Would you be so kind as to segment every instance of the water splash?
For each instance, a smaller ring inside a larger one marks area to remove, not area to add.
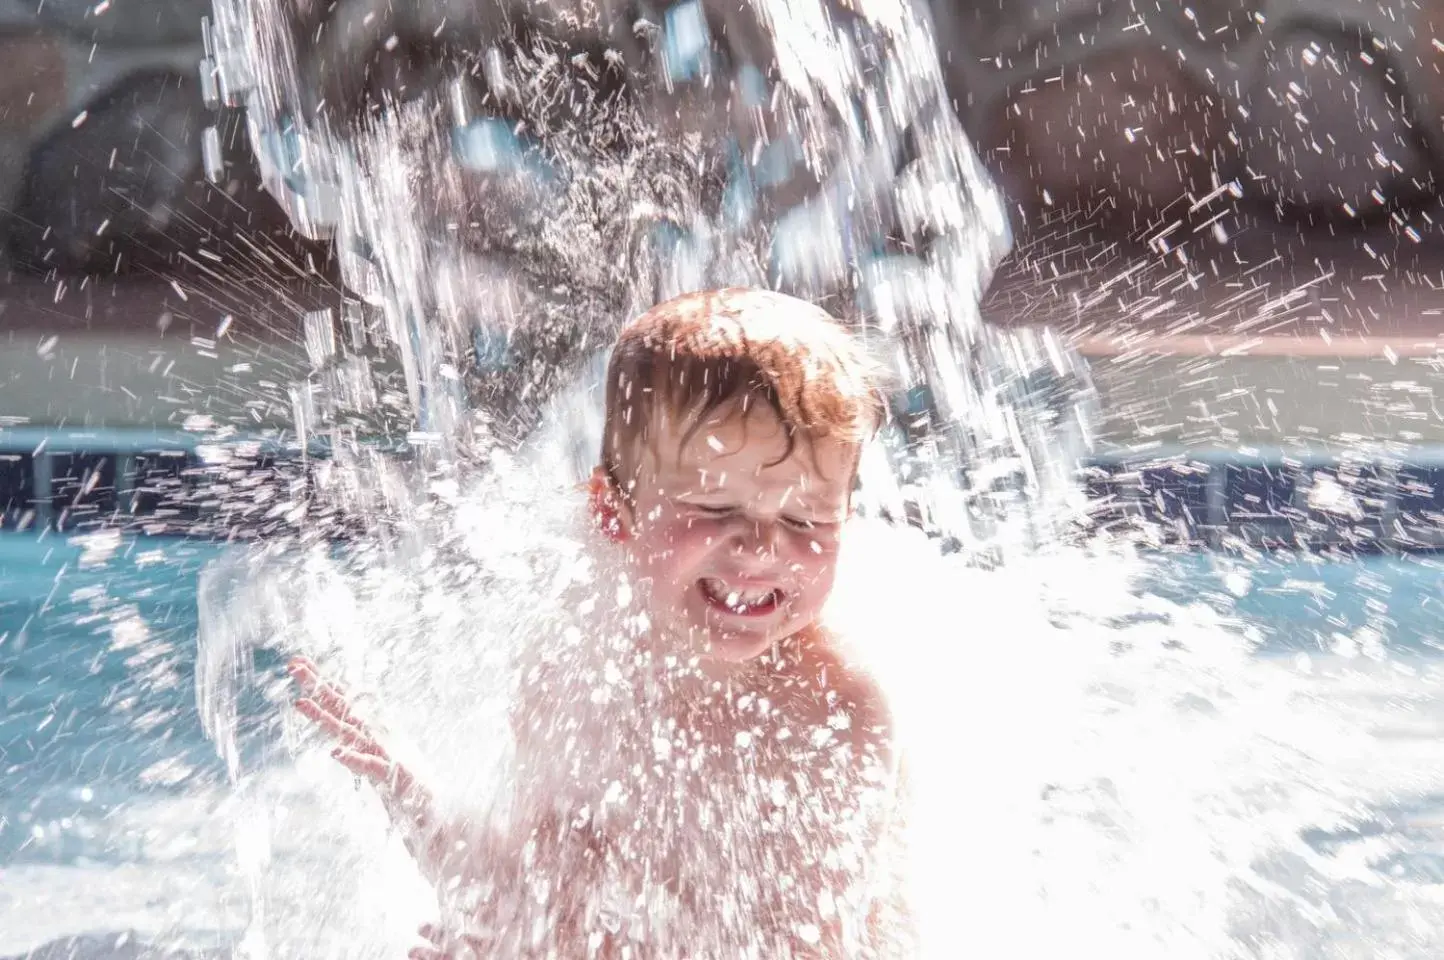
[[[198,678],[203,712],[251,814],[246,868],[253,892],[247,947],[254,955],[381,956],[405,948],[410,921],[424,919],[426,894],[382,832],[378,814],[291,731],[299,762],[266,753],[247,764],[237,734],[235,690],[259,687],[280,702],[284,686],[253,665],[257,649],[313,652],[353,690],[451,809],[500,809],[517,661],[540,650],[573,660],[573,681],[636,676],[578,637],[624,633],[631,588],[591,568],[572,502],[552,488],[590,466],[596,427],[595,379],[564,390],[618,322],[671,291],[726,282],[775,285],[828,302],[880,340],[908,393],[896,436],[872,452],[864,477],[871,515],[917,513],[920,525],[961,541],[962,555],[946,560],[922,535],[859,525],[843,597],[867,598],[838,612],[894,694],[919,777],[912,878],[929,955],[955,956],[960,941],[986,951],[1051,956],[1084,941],[1120,956],[1247,956],[1234,925],[1249,891],[1296,902],[1323,864],[1281,881],[1270,864],[1298,849],[1301,823],[1338,827],[1385,788],[1357,731],[1298,696],[1295,676],[1254,662],[1249,634],[1210,611],[1134,597],[1126,557],[1046,550],[1073,500],[1069,439],[1087,441],[1086,377],[1055,339],[985,330],[977,303],[1007,239],[999,205],[946,104],[928,25],[911,7],[878,3],[845,20],[803,0],[752,9],[777,59],[777,88],[757,93],[745,63],[697,88],[683,82],[720,70],[685,3],[660,19],[661,80],[560,118],[548,91],[601,90],[596,59],[564,57],[558,47],[496,44],[477,58],[493,93],[507,88],[523,120],[498,126],[459,79],[351,127],[316,109],[286,9],[267,0],[218,4],[209,43],[220,99],[245,108],[267,181],[302,229],[334,239],[349,294],[340,337],[313,320],[313,381],[296,386],[297,429],[330,442],[335,496],[375,528],[364,549],[340,554],[316,545],[304,557],[249,555],[211,573]],[[711,118],[730,92],[763,119],[723,137],[672,123],[678,101]],[[654,730],[606,728],[612,752],[578,754],[608,764],[655,747]],[[743,921],[689,927],[705,946],[747,947]],[[728,851],[756,839],[738,826],[758,797],[718,810]],[[294,860],[275,861],[267,843],[281,833],[303,843]],[[394,355],[403,376],[387,389],[371,350]],[[1012,562],[986,574],[965,562],[988,550]],[[515,461],[508,449],[540,419],[549,425]],[[386,438],[416,455],[410,463],[377,449]],[[591,905],[607,927],[621,908],[603,899]],[[326,819],[298,815],[321,797]],[[523,144],[518,128],[547,135]]]
[[[928,21],[915,7],[887,1],[847,12],[807,1],[746,4],[730,17],[724,50],[699,3],[682,3],[631,30],[652,40],[639,48],[578,6],[568,43],[499,28],[438,87],[351,122],[339,108],[318,103],[299,64],[297,16],[274,0],[223,0],[216,7],[204,69],[219,101],[244,108],[265,181],[307,235],[332,237],[352,309],[399,360],[414,428],[408,437],[444,461],[529,431],[539,407],[624,320],[672,292],[729,284],[774,286],[823,302],[874,334],[905,395],[908,457],[925,523],[978,549],[995,538],[1002,491],[1020,490],[1034,517],[1065,509],[1072,486],[1061,438],[1086,443],[1087,377],[1065,348],[1045,334],[1010,335],[984,329],[977,304],[1009,239],[1002,206],[948,105]],[[336,380],[301,390],[331,397],[297,407],[298,429],[338,431],[338,443],[355,442],[354,412]]]
[[[1444,772],[1426,731],[1438,729],[1439,666],[1389,663],[1314,667],[1257,657],[1258,631],[1199,602],[1175,603],[1136,590],[1144,565],[1116,552],[1061,551],[986,570],[939,554],[924,534],[860,520],[850,532],[832,615],[893,695],[916,786],[911,867],[927,956],[955,956],[960,939],[974,950],[1048,956],[1083,941],[1124,957],[1360,957],[1372,955],[1350,936],[1355,918],[1396,897],[1391,915],[1418,918],[1380,934],[1402,939],[1398,957],[1423,958],[1438,947],[1434,885],[1388,880],[1388,863],[1428,866],[1412,836],[1429,835],[1430,801],[1409,802]],[[397,741],[401,755],[441,789],[448,809],[468,811],[503,801],[513,658],[529,647],[576,658],[603,676],[614,655],[605,640],[619,583],[589,564],[576,503],[538,495],[538,467],[516,463],[462,488],[447,530],[426,554],[380,564],[314,556],[248,570],[247,588],[206,625],[243,633],[240,648],[271,644],[316,655],[363,696],[364,709]],[[249,802],[287,818],[263,833],[290,848],[271,862],[254,864],[257,893],[284,913],[255,918],[275,954],[381,956],[405,946],[411,920],[431,919],[426,892],[384,831],[380,810],[295,726],[288,751],[275,749],[242,778]],[[635,714],[635,729],[606,728],[608,743],[653,745],[652,715]],[[755,815],[746,797],[721,819]]]

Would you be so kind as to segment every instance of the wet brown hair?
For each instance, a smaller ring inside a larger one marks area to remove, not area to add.
[[[807,444],[823,439],[862,446],[884,422],[886,407],[879,367],[869,359],[860,341],[822,308],[792,297],[765,290],[731,288],[687,294],[654,307],[625,326],[611,355],[606,386],[606,414],[601,466],[619,494],[629,495],[638,462],[637,452],[655,441],[661,416],[671,416],[688,425],[684,442],[717,410],[735,402],[743,413],[760,401],[773,411],[784,427],[788,442],[782,460],[791,455],[800,437]]]

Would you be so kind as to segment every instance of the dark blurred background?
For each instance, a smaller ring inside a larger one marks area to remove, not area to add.
[[[987,316],[994,323],[1048,323],[1067,329],[1094,364],[1110,417],[1105,436],[1235,444],[1302,433],[1430,436],[1439,418],[1420,413],[1418,392],[1390,390],[1385,369],[1403,362],[1422,375],[1432,370],[1444,278],[1444,214],[1438,188],[1444,165],[1443,5],[1436,0],[1402,6],[1325,0],[1125,0],[1121,2],[948,2],[933,11],[954,106],[1007,195],[1017,242],[988,299]],[[300,311],[338,301],[326,245],[296,238],[276,203],[260,189],[239,113],[206,110],[197,72],[207,0],[0,1],[0,424],[182,427],[208,417],[249,426],[285,424],[291,413],[282,386],[296,377]],[[404,45],[378,54],[367,83],[399,89],[424,83],[436,52]],[[213,124],[222,147],[221,176],[210,184],[202,167],[201,132]],[[1319,380],[1321,357],[1344,373]]]

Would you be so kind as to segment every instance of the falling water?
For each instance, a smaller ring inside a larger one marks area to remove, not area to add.
[[[582,358],[604,348],[618,323],[673,292],[727,284],[775,286],[827,303],[872,333],[917,405],[909,413],[927,439],[910,444],[913,467],[932,461],[917,485],[934,527],[975,542],[997,531],[980,521],[985,493],[1011,487],[1058,496],[1071,486],[1064,439],[1085,439],[1086,376],[1046,334],[990,334],[979,321],[979,299],[1008,243],[1001,203],[949,108],[928,27],[906,5],[871,3],[843,22],[819,3],[767,3],[742,8],[740,20],[755,19],[760,50],[710,50],[697,3],[678,3],[664,18],[654,57],[627,45],[605,50],[600,81],[592,55],[544,45],[526,50],[499,34],[442,88],[358,122],[337,122],[307,88],[287,7],[258,1],[217,3],[204,70],[219,102],[244,107],[265,180],[307,235],[334,238],[349,301],[345,335],[334,335],[331,316],[306,317],[306,341],[318,374],[297,390],[297,430],[329,433],[342,446],[357,436],[342,425],[376,401],[360,357],[366,344],[382,345],[399,357],[412,423],[411,440],[444,461],[527,430],[542,397],[572,379]],[[954,464],[971,463],[971,511],[958,507]],[[630,68],[627,96],[603,95],[608,69]],[[771,85],[747,58],[765,59],[769,49],[778,69]],[[477,83],[487,90],[482,105],[508,113],[506,123],[478,111]],[[554,101],[565,97],[584,103],[560,117]],[[487,364],[491,349],[517,362],[507,363]]]
[[[987,331],[977,303],[1007,242],[1000,204],[947,106],[929,28],[911,7],[870,2],[842,21],[808,0],[759,3],[753,12],[777,63],[777,86],[759,91],[746,63],[712,57],[687,3],[614,41],[599,60],[553,46],[480,45],[472,68],[489,90],[481,99],[465,71],[423,95],[353,121],[319,99],[288,6],[269,0],[217,0],[206,73],[218,101],[243,108],[267,183],[303,232],[334,241],[348,297],[335,311],[297,318],[314,368],[293,390],[296,432],[331,450],[325,494],[367,530],[343,550],[318,538],[300,554],[261,550],[210,568],[203,582],[199,707],[232,776],[238,859],[249,890],[243,950],[248,956],[395,956],[437,907],[366,793],[354,790],[283,707],[281,729],[241,725],[248,694],[283,704],[288,690],[258,653],[308,651],[365,698],[363,706],[451,810],[486,808],[500,794],[513,660],[528,647],[572,657],[585,632],[600,677],[629,613],[628,589],[591,565],[565,484],[588,466],[597,431],[596,357],[619,322],[671,292],[725,283],[776,286],[824,301],[875,341],[915,404],[874,452],[863,474],[866,509],[838,590],[841,619],[898,703],[919,786],[910,872],[929,955],[1055,956],[1083,944],[1118,957],[1310,956],[1302,930],[1329,929],[1335,908],[1309,892],[1322,875],[1350,891],[1368,872],[1324,858],[1300,841],[1304,828],[1348,831],[1365,803],[1408,781],[1413,763],[1382,764],[1348,718],[1323,707],[1291,667],[1254,661],[1255,634],[1210,606],[1173,604],[1137,592],[1140,565],[1123,553],[1057,547],[1073,502],[1072,465],[1087,433],[1087,377],[1049,336]],[[618,61],[636,67],[645,35],[661,51],[654,84],[634,80],[623,97],[601,97],[597,77]],[[760,159],[794,166],[769,180]],[[708,932],[719,950],[739,928]],[[633,757],[624,736],[607,762]],[[584,109],[556,108],[580,88]],[[921,530],[887,522],[912,511]],[[486,114],[504,100],[507,123]]]

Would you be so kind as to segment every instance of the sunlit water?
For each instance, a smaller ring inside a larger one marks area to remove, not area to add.
[[[1444,666],[1428,645],[1440,623],[1432,607],[1440,572],[1415,563],[1260,566],[1251,578],[1170,559],[1146,569],[1202,598],[1190,607],[1126,590],[1124,564],[1063,557],[1004,572],[981,572],[938,561],[908,534],[865,528],[854,532],[870,561],[844,575],[869,601],[854,620],[865,634],[886,619],[879,656],[916,733],[926,850],[917,874],[947,923],[947,937],[981,952],[1043,957],[1095,946],[1123,957],[1437,957],[1444,920],[1444,712],[1439,692]],[[135,941],[205,948],[265,943],[280,956],[398,956],[436,904],[385,830],[380,807],[314,748],[280,749],[296,732],[264,695],[238,707],[248,774],[233,788],[208,748],[189,699],[194,608],[186,598],[199,557],[169,568],[177,592],[135,602],[131,588],[156,583],[123,560],[60,578],[63,602],[31,621],[24,650],[8,649],[4,679],[6,774],[0,812],[6,822],[0,956],[73,934],[132,932]],[[270,597],[310,596],[310,629],[281,645],[325,646],[416,762],[459,795],[485,781],[487,745],[458,735],[488,728],[486,678],[429,688],[425,681],[486,657],[475,645],[514,613],[473,621],[442,585],[466,563],[419,559],[380,576],[312,560],[288,585],[254,578],[245,630],[286,621]],[[1314,602],[1319,587],[1353,589],[1379,603],[1373,611]],[[1239,597],[1254,613],[1254,635],[1212,612]],[[276,660],[260,659],[255,690],[282,698]],[[429,660],[419,671],[389,669],[386,658],[424,650]],[[9,648],[29,613],[5,618]]]
[[[409,403],[440,457],[410,469],[358,451],[337,410],[366,392],[335,376],[296,392],[297,430],[330,436],[339,454],[330,493],[383,524],[352,547],[196,556],[161,578],[130,556],[65,568],[27,542],[10,568],[47,579],[48,607],[8,611],[3,634],[0,953],[16,953],[69,934],[103,933],[95,954],[124,956],[138,941],[259,957],[400,957],[438,905],[385,825],[378,803],[325,757],[290,713],[278,663],[289,652],[311,652],[364,697],[363,706],[450,807],[485,806],[503,777],[510,658],[533,647],[566,642],[604,666],[606,647],[588,643],[624,590],[588,543],[563,446],[553,437],[516,463],[492,451],[484,475],[457,465],[492,441],[452,386],[469,312],[480,301],[496,323],[572,323],[594,338],[667,287],[766,279],[757,235],[787,236],[783,225],[736,224],[688,206],[689,189],[660,175],[701,148],[648,139],[618,165],[577,148],[561,230],[538,233],[527,255],[560,264],[577,282],[555,303],[517,276],[490,272],[435,238],[449,213],[420,199],[466,191],[433,149],[432,115],[416,109],[342,144],[317,133],[310,162],[337,160],[338,231],[372,250],[347,262],[348,280],[375,307],[402,362]],[[1444,946],[1444,749],[1433,599],[1438,580],[1429,568],[1199,568],[1190,560],[1142,561],[1119,550],[1009,549],[1005,566],[984,570],[972,549],[947,558],[922,534],[863,519],[853,527],[833,615],[892,695],[917,789],[909,873],[930,955],[1053,956],[1095,951],[1117,957],[1437,957]],[[1068,470],[1066,457],[1002,399],[1024,352],[981,338],[975,304],[998,246],[997,210],[962,138],[946,122],[922,125],[923,174],[871,180],[870,146],[897,133],[879,110],[870,141],[845,121],[813,131],[841,153],[834,169],[859,190],[858,221],[890,215],[922,233],[918,211],[946,212],[956,230],[916,272],[854,280],[899,346],[901,373],[928,380],[983,467],[1028,476],[1036,492]],[[885,91],[892,105],[917,112],[941,89],[927,36],[899,28],[888,70],[863,83],[832,50],[811,42],[813,7],[772,5],[787,67],[822,100]],[[257,2],[241,26],[267,111],[293,106],[296,55]],[[813,243],[783,249],[800,287],[825,284],[831,237],[857,228],[824,206],[792,229]],[[689,260],[651,247],[620,198],[640,182],[646,201],[702,239]],[[939,321],[931,330],[907,327],[920,314]],[[1376,602],[1342,611],[1352,593]],[[889,488],[872,473],[869,499]]]

